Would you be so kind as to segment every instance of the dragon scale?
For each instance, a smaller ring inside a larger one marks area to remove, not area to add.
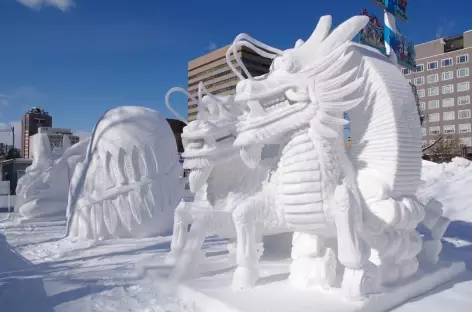
[[[297,231],[302,230],[325,236],[329,233],[328,236],[335,235],[335,230],[334,225],[329,217],[329,211],[327,194],[329,193],[329,187],[326,177],[334,168],[332,161],[325,161],[332,158],[329,153],[330,147],[323,147],[323,140],[317,136],[314,139],[310,131],[309,127],[305,127],[293,134],[281,150],[281,155],[277,172],[277,196],[276,201],[283,214],[282,217],[286,225],[290,228]]]

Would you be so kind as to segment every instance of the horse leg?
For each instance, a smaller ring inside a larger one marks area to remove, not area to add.
[[[191,214],[191,203],[187,203],[182,200],[174,212],[174,219],[173,232],[171,244],[170,248],[171,250],[165,259],[165,263],[170,264],[175,264],[187,242],[188,236],[188,227],[192,219]]]
[[[211,221],[212,215],[205,214],[196,216],[188,234],[188,239],[176,263],[174,270],[171,275],[171,282],[178,282],[185,279],[190,278],[199,274],[199,265],[205,253],[201,249],[207,234],[207,230],[208,226]]]
[[[337,186],[334,196],[335,202],[337,206],[334,214],[338,243],[338,258],[341,264],[345,267],[342,284],[342,290],[348,298],[358,299],[362,298],[367,294],[378,289],[380,281],[375,266],[368,261],[370,254],[370,248],[362,239],[359,234],[359,230],[360,224],[357,224],[362,216],[358,205],[347,186],[347,182],[343,180],[343,183]]]
[[[262,214],[263,206],[258,203],[257,199],[250,199],[235,209],[232,214],[236,230],[237,244],[236,259],[237,267],[234,273],[232,286],[234,290],[240,290],[253,287],[259,277],[259,259],[262,253],[262,242],[258,242],[260,233],[258,227],[262,227]]]

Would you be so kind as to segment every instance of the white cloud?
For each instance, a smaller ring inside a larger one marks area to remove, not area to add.
[[[212,51],[216,49],[217,49],[217,44],[215,42],[211,42],[206,46],[206,50]]]
[[[23,5],[35,10],[39,10],[44,6],[51,6],[56,8],[64,12],[75,6],[75,2],[72,0],[18,0],[16,1]]]
[[[16,148],[20,148],[21,140],[21,122],[19,121],[13,121],[9,123],[0,123],[0,130],[5,130],[10,128],[13,126],[15,130],[15,146]],[[5,132],[1,131],[0,134],[0,143],[2,143],[10,145],[12,144],[12,133],[10,132]]]

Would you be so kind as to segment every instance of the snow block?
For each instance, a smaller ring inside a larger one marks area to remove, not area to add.
[[[282,261],[261,261],[261,279],[254,289],[236,292],[231,289],[232,275],[232,270],[221,275],[221,271],[214,275],[209,272],[203,273],[202,277],[180,284],[178,290],[178,295],[181,300],[199,312],[296,312],[314,311],[321,312],[384,312],[403,304],[410,299],[420,296],[449,281],[466,270],[464,262],[449,263],[443,262],[433,266],[422,265],[419,271],[409,279],[396,285],[385,288],[383,293],[373,295],[361,301],[349,301],[341,296],[337,291],[326,291],[322,289],[299,289],[291,285],[287,279],[289,272],[289,260]]]

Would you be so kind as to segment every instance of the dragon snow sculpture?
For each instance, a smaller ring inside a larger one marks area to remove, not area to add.
[[[265,46],[261,49],[255,46],[248,35],[239,35],[232,46],[245,45],[263,56],[274,59],[269,74],[259,77],[252,77],[237,56],[236,61],[249,78],[245,79],[229,61],[228,64],[241,79],[236,88],[235,102],[245,111],[237,126],[237,137],[233,145],[239,148],[241,157],[250,168],[258,168],[263,148],[268,144],[278,143],[280,147],[277,166],[272,170],[269,179],[232,212],[237,234],[237,267],[233,279],[233,286],[237,289],[252,287],[259,278],[257,232],[269,223],[275,228],[294,231],[290,280],[301,286],[321,285],[332,288],[342,270],[342,288],[348,297],[360,297],[378,290],[381,284],[392,283],[410,276],[418,270],[417,254],[421,251],[422,241],[415,229],[424,217],[423,206],[416,203],[415,193],[420,181],[421,159],[421,138],[420,125],[410,87],[396,66],[375,50],[350,41],[368,22],[368,16],[355,16],[331,31],[331,17],[324,16],[307,42],[299,40],[293,49],[282,51]],[[352,146],[348,154],[345,150],[343,136],[343,112],[348,112],[352,123],[351,128]],[[248,42],[237,42],[244,38]]]
[[[182,172],[179,161],[175,139],[168,123],[162,115],[152,109],[136,106],[125,106],[112,109],[105,113],[96,125],[89,143],[84,161],[78,165],[71,180],[68,205],[68,236],[81,239],[94,239],[99,240],[111,238],[134,237],[142,237],[167,234],[171,229],[174,210],[183,195],[183,186],[180,180]]]
[[[170,263],[175,263],[177,259],[185,253],[184,249],[188,242],[188,225],[193,223],[192,227],[197,226],[203,228],[189,245],[195,246],[195,252],[199,251],[207,234],[216,234],[223,237],[236,238],[236,232],[232,218],[232,212],[251,194],[257,191],[255,187],[267,179],[269,172],[268,160],[262,165],[255,169],[248,168],[240,156],[239,149],[233,146],[236,135],[236,124],[242,112],[234,103],[234,96],[230,95],[215,96],[208,92],[200,82],[198,95],[198,99],[193,98],[198,104],[199,109],[196,120],[188,123],[176,112],[171,107],[168,100],[171,93],[179,91],[191,96],[187,91],[181,88],[172,88],[166,96],[166,103],[170,111],[187,124],[182,134],[182,139],[185,151],[182,155],[184,159],[184,168],[190,170],[189,181],[190,191],[195,194],[195,200],[191,202],[182,201],[175,211],[173,236],[171,246],[171,251],[166,260]],[[203,253],[192,260],[193,273],[198,270],[199,259],[205,257]],[[233,259],[235,248],[233,243],[228,244],[229,258]],[[258,235],[259,252],[263,249],[261,236]]]
[[[82,141],[70,147],[70,141],[68,136],[63,137],[62,146],[52,150],[50,144],[47,134],[39,133],[34,138],[33,143],[33,164],[26,169],[26,173],[18,182],[16,193],[16,208],[24,218],[56,219],[61,220],[65,220],[68,194],[68,186],[73,172],[77,163],[85,157],[86,146],[88,141]]]

